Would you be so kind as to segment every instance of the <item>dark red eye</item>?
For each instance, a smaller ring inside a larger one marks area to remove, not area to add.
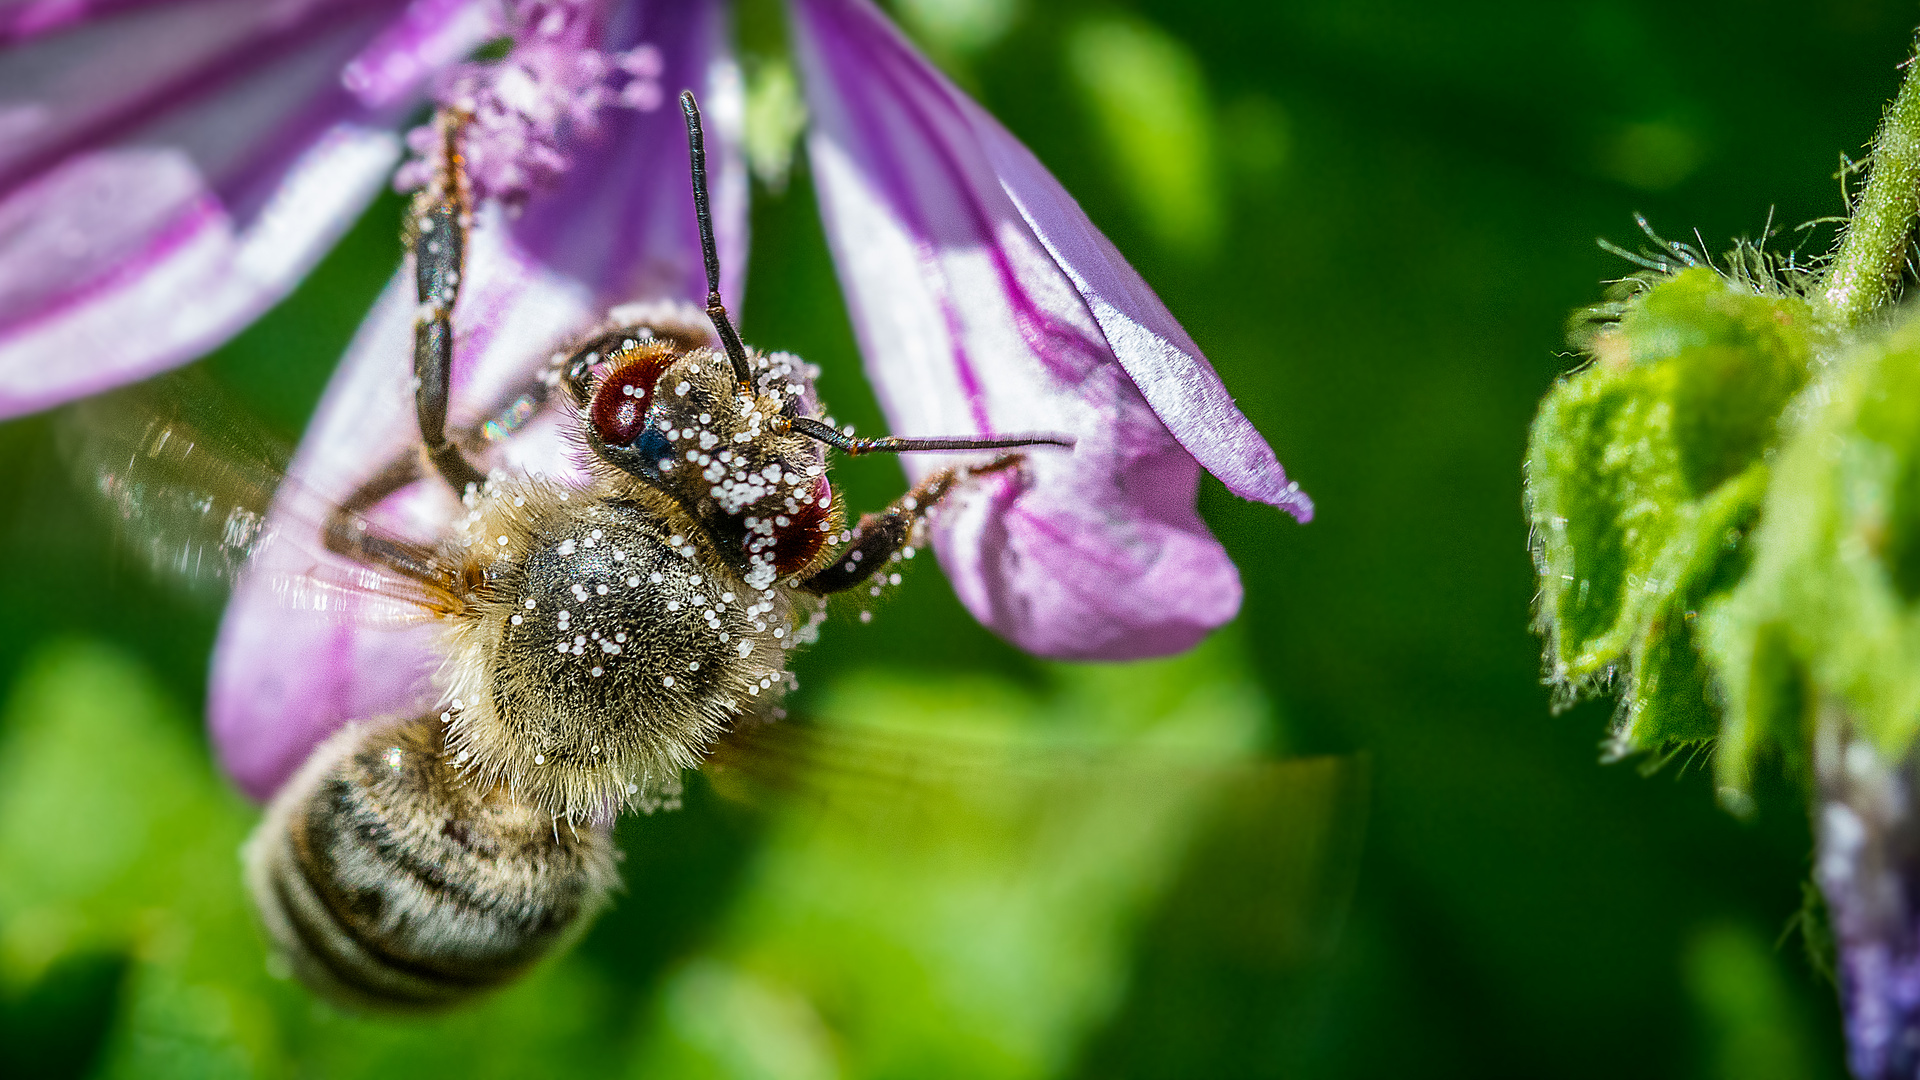
[[[783,577],[797,573],[808,565],[830,538],[821,530],[830,515],[831,489],[825,475],[816,480],[808,501],[800,505],[797,513],[781,515],[788,520],[782,526],[776,517],[773,551],[776,572]]]
[[[589,414],[594,431],[605,444],[616,446],[629,446],[640,434],[660,375],[674,357],[669,349],[657,349],[635,354],[606,376],[597,387]]]

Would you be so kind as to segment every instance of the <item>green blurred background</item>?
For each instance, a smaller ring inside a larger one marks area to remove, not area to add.
[[[1361,815],[1310,768],[1275,774],[1295,788],[1261,805],[1266,847],[1167,794],[1165,836],[1129,823],[1109,793],[1036,813],[1079,840],[958,842],[971,853],[899,868],[778,819],[725,806],[696,782],[684,811],[623,826],[629,889],[577,953],[480,1009],[420,1024],[342,1018],[269,975],[239,892],[232,854],[253,814],[212,775],[197,723],[218,606],[159,588],[122,555],[55,452],[53,417],[0,424],[0,1041],[7,1075],[555,1075],[587,1070],[657,1076],[1842,1076],[1835,998],[1796,931],[1810,844],[1802,810],[1777,795],[1747,824],[1717,811],[1703,769],[1598,764],[1607,701],[1554,715],[1540,679],[1518,468],[1533,407],[1567,359],[1565,315],[1629,269],[1594,240],[1638,241],[1631,213],[1710,247],[1840,211],[1839,155],[1862,152],[1920,19],[1914,3],[1583,2],[896,0],[910,32],[1049,164],[1182,319],[1319,509],[1306,528],[1206,484],[1201,505],[1245,577],[1243,617],[1193,658],[1117,668],[1040,665],[979,630],[924,565],[868,625],[840,617],[798,667],[807,709],[939,724],[1174,731],[1223,747],[1365,755],[1370,777],[1357,868],[1337,856]],[[879,431],[825,249],[803,158],[780,188],[775,139],[757,192],[744,336],[819,362],[836,416]],[[396,199],[379,202],[300,293],[204,365],[292,439],[351,331],[396,261]],[[750,78],[777,119],[780,36],[772,3],[749,0],[741,14]],[[838,470],[855,506],[876,506],[898,491],[897,467],[863,459]],[[1276,892],[1235,884],[1254,848],[1312,871]],[[1820,252],[1830,234],[1787,231],[1772,243]],[[1313,907],[1339,896],[1354,881],[1344,921]]]

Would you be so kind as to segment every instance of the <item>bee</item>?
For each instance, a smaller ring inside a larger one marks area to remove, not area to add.
[[[440,174],[416,196],[406,222],[418,300],[412,357],[420,444],[377,471],[316,525],[327,549],[350,560],[443,628],[443,699],[437,713],[353,722],[326,740],[275,797],[246,849],[246,879],[265,929],[293,971],[319,994],[354,1007],[407,1010],[448,1006],[505,983],[584,929],[618,879],[609,826],[623,808],[672,804],[682,770],[698,766],[728,733],[770,719],[789,684],[787,652],[816,636],[826,597],[865,585],[911,543],[927,512],[973,475],[1019,467],[1018,447],[1072,448],[1071,438],[1047,434],[983,438],[859,438],[823,422],[807,364],[743,346],[720,297],[699,108],[689,92],[681,96],[691,153],[693,198],[708,285],[705,312],[689,305],[625,306],[559,354],[515,400],[517,410],[566,409],[588,478],[579,483],[481,470],[447,419],[457,301],[473,201],[462,167],[460,113],[440,113]],[[847,527],[828,476],[827,448],[848,452],[1000,452],[975,464],[937,471],[887,508]],[[409,540],[368,520],[381,500],[432,473],[461,498],[462,513],[436,544]],[[184,464],[198,442],[189,425],[156,422],[131,458],[147,470],[170,456]],[[261,518],[239,505],[222,519],[220,552],[249,554],[263,543]],[[128,473],[100,472],[101,489],[129,515],[154,494]]]

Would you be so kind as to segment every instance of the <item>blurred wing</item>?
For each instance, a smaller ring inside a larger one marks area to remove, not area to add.
[[[322,558],[319,550],[332,523],[267,516],[277,491],[288,482],[283,471],[288,452],[204,377],[184,373],[85,401],[72,408],[62,433],[65,452],[79,480],[95,492],[112,517],[124,548],[141,556],[155,574],[199,594],[222,593],[266,552],[299,549],[313,556],[279,563],[304,567],[298,572],[276,572],[267,585],[287,608],[328,612],[375,624],[419,622],[445,610],[450,596],[430,574],[408,575],[389,566]],[[348,513],[338,523],[413,555],[423,567],[432,565],[433,553]]]
[[[1114,832],[1185,821],[1180,876],[1188,885],[1177,917],[1190,944],[1279,968],[1324,950],[1334,937],[1353,888],[1364,827],[1368,768],[1361,756],[1329,756],[1275,760],[1229,759],[1167,747],[1068,741],[1010,733],[976,735],[881,723],[825,726],[795,720],[742,724],[717,747],[704,769],[715,792],[732,799],[802,817],[814,828],[857,838],[859,846],[894,861],[953,860],[991,851],[1013,871],[1042,872],[1061,851],[1113,842]]]

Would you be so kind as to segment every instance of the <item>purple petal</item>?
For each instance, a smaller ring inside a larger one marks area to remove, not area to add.
[[[591,286],[602,305],[642,297],[704,298],[705,284],[697,227],[691,208],[690,166],[684,124],[678,109],[670,106],[644,111],[621,107],[604,111],[599,135],[573,153],[568,175],[556,196],[535,201],[514,223],[515,234],[538,259]],[[739,304],[747,257],[746,213],[748,182],[741,143],[744,108],[743,88],[727,42],[727,6],[717,0],[618,4],[600,45],[606,52],[623,52],[643,44],[654,45],[664,63],[658,79],[670,97],[691,88],[699,98],[707,132],[707,158],[724,295],[731,306]]]
[[[1194,503],[1202,463],[1239,494],[1278,505],[1304,522],[1312,507],[1229,397],[1212,369],[1159,301],[1029,152],[933,69],[866,0],[794,0],[814,125],[809,146],[829,235],[875,388],[894,432],[909,435],[1066,431],[1079,440],[1074,452],[1032,450],[1023,476],[1001,475],[945,507],[933,533],[937,550],[963,601],[983,622],[1030,652],[1066,658],[1120,659],[1180,652],[1235,614],[1241,595],[1237,572],[1199,518]],[[906,467],[917,478],[944,463],[915,455]]]
[[[1815,735],[1816,857],[1814,876],[1825,898],[1836,947],[1836,966],[1843,1004],[1851,1070],[1860,1080],[1903,1080],[1920,1073],[1920,892],[1920,820],[1916,819],[1912,778],[1916,759],[1890,765],[1845,719],[1841,709],[1826,708]]]
[[[287,293],[376,193],[401,152],[392,111],[370,108],[341,86],[341,70],[403,14],[403,0],[321,0],[271,5],[253,0],[199,0],[195,2],[84,5],[108,11],[48,33],[27,33],[56,12],[50,7],[0,13],[15,43],[0,58],[0,417],[27,412],[154,373],[211,349]],[[476,44],[422,31],[414,43],[431,52]],[[463,25],[454,6],[444,5],[442,30]]]
[[[437,626],[390,627],[345,613],[289,608],[282,595],[287,581],[314,576],[318,530],[327,510],[388,461],[418,444],[411,387],[412,277],[397,275],[362,327],[317,410],[267,525],[310,540],[268,548],[250,569],[228,607],[214,659],[209,696],[210,730],[223,763],[242,788],[256,798],[267,798],[326,736],[351,720],[430,711],[441,693],[434,679],[442,657]],[[479,423],[531,381],[556,350],[603,317],[610,303],[626,300],[701,300],[704,290],[681,125],[638,123],[656,114],[608,118],[601,141],[577,155],[560,188],[534,197],[512,222],[491,208],[483,210],[472,236],[455,313],[456,345],[450,424]],[[716,226],[737,282],[745,245],[745,180],[736,141],[739,98],[722,92],[733,71],[720,33],[725,11],[718,3],[661,3],[620,6],[606,28],[612,48],[649,40],[665,54],[669,77],[707,91],[709,162],[725,200],[716,200]],[[534,475],[580,477],[560,413],[551,409],[500,445],[489,465]],[[443,483],[430,479],[400,490],[369,515],[375,522],[425,542],[443,534],[458,505]],[[322,553],[319,573],[352,574],[350,561]]]

